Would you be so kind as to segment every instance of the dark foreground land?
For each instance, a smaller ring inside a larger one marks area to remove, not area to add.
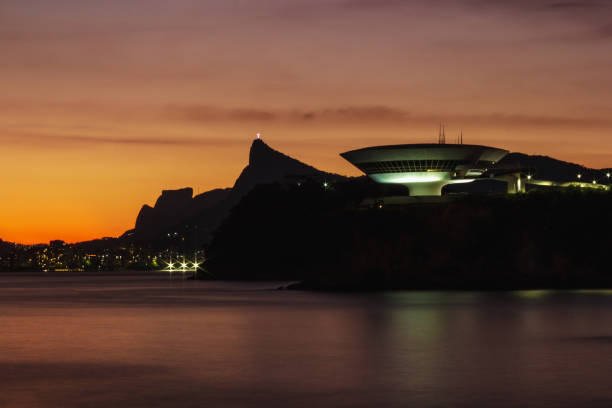
[[[245,197],[219,229],[210,247],[207,268],[215,277],[223,279],[296,279],[301,281],[295,288],[329,290],[442,289],[480,289],[493,290],[527,288],[612,288],[610,260],[612,225],[612,193],[569,189],[563,190],[533,191],[523,195],[490,195],[456,196],[449,202],[365,209],[357,205],[363,198],[359,189],[348,183],[328,189],[305,185],[287,188],[276,185],[261,186]]]

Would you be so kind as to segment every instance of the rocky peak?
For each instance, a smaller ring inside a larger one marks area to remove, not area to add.
[[[259,139],[254,139],[251,146],[249,153],[249,165],[253,165],[258,162],[265,161],[267,157],[273,156],[278,152],[268,146],[263,140]]]
[[[156,200],[155,208],[160,210],[174,208],[175,210],[178,206],[180,208],[190,204],[193,196],[193,189],[189,187],[181,189],[173,190],[163,190],[161,196]]]
[[[254,139],[249,154],[249,167],[261,169],[266,169],[279,175],[296,174],[318,174],[320,171],[311,166],[307,165],[280,152],[271,148],[262,139]]]
[[[231,189],[217,189],[193,197],[193,188],[186,188],[175,190],[164,190],[153,208],[144,204],[137,218],[133,235],[138,239],[156,239],[169,229],[173,231],[180,228],[179,224],[190,217],[198,217],[199,223],[202,229],[206,228],[213,229],[227,214],[232,207],[245,195],[258,184],[281,182],[288,176],[309,176],[327,174],[271,148],[262,139],[255,139],[252,143],[249,153],[249,162],[240,175]]]

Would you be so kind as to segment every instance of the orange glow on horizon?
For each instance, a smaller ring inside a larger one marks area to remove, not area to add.
[[[119,235],[132,228],[141,205],[154,203],[162,189],[193,187],[195,193],[232,185],[248,161],[248,149],[257,132],[273,148],[320,169],[347,175],[361,174],[337,155],[343,151],[376,144],[436,142],[438,121],[446,121],[448,142],[463,128],[465,143],[484,144],[530,154],[539,154],[596,168],[612,168],[612,87],[609,21],[612,4],[601,2],[589,8],[551,7],[548,2],[492,2],[486,7],[475,7],[472,2],[449,1],[377,2],[342,0],[273,0],[263,3],[244,0],[193,3],[187,0],[139,2],[108,1],[101,4],[69,0],[57,4],[43,0],[9,1],[2,6],[0,41],[4,53],[0,79],[0,170],[4,176],[0,199],[0,239],[28,244],[60,239],[71,242]]]

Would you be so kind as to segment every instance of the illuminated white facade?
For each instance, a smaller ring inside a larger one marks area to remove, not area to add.
[[[381,183],[402,184],[408,188],[411,196],[439,196],[443,187],[448,184],[471,182],[493,166],[506,155],[508,151],[491,147],[476,145],[450,144],[412,144],[406,145],[377,146],[345,152],[340,155],[375,181]]]

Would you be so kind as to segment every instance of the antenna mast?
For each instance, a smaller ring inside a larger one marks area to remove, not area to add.
[[[438,143],[441,144],[445,144],[445,126],[441,121],[440,123],[439,134]]]

